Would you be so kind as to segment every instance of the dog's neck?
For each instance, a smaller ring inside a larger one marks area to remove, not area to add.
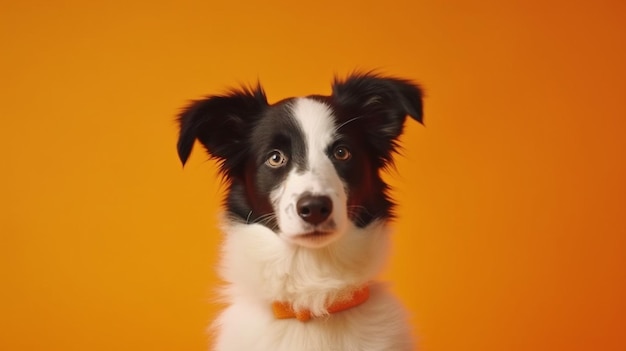
[[[350,227],[338,240],[323,248],[313,249],[297,246],[286,242],[268,228],[259,224],[248,225],[229,221],[224,224],[225,239],[220,273],[228,285],[225,290],[226,298],[230,300],[242,298],[270,305],[274,300],[290,303],[295,310],[309,310],[312,316],[326,315],[329,304],[346,297],[370,282],[378,273],[387,257],[388,237],[386,226],[380,222],[375,222],[364,228]]]

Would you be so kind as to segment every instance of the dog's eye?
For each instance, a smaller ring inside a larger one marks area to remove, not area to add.
[[[351,154],[349,150],[346,146],[340,145],[335,148],[333,152],[333,156],[336,160],[341,161],[346,161],[350,159],[351,158]]]
[[[281,167],[285,165],[287,161],[287,158],[282,151],[278,150],[273,150],[268,156],[268,157],[265,163],[267,165],[272,168],[277,168]]]

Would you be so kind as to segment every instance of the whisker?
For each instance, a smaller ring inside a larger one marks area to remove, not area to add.
[[[335,128],[335,132],[339,131],[342,128],[348,124],[352,122],[360,119],[364,117],[365,116],[357,116],[341,124]]]
[[[271,226],[273,230],[277,229],[277,225],[275,224],[276,220],[276,215],[272,213],[269,213],[264,215],[257,217],[259,218],[254,219],[254,223],[258,223],[260,224],[267,225],[272,224],[272,226]]]
[[[369,215],[372,216],[371,212],[365,207],[363,206],[356,205],[352,205],[347,207],[348,215],[354,220],[356,220],[358,225],[362,225],[366,224],[364,220],[365,219],[362,219],[360,215],[364,213]]]

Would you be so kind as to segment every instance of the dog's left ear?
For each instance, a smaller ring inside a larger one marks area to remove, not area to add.
[[[332,98],[340,107],[345,109],[356,117],[367,119],[366,125],[370,131],[391,141],[401,134],[406,116],[410,116],[418,122],[423,123],[422,90],[418,85],[407,80],[390,77],[385,77],[370,73],[353,75],[342,81],[335,79],[332,89]]]

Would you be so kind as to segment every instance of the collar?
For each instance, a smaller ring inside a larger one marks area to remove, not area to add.
[[[349,299],[344,299],[337,301],[329,306],[327,308],[328,313],[334,313],[343,311],[359,305],[367,301],[370,295],[369,285],[368,287],[367,285],[355,291]],[[280,319],[284,319],[295,318],[302,322],[308,321],[311,317],[311,314],[309,310],[294,311],[290,303],[275,301],[272,304],[272,308],[275,318]]]

